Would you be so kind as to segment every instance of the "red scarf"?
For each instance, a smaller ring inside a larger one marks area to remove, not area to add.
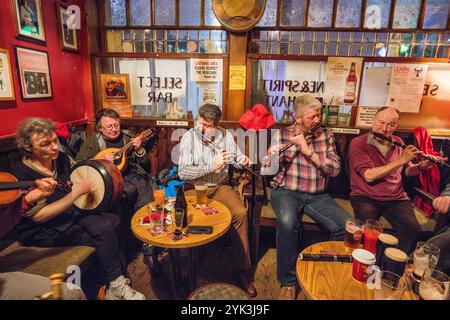
[[[430,170],[422,171],[419,176],[419,179],[424,191],[437,196],[439,195],[440,179],[440,173],[439,169],[436,165],[429,169]],[[423,152],[427,154],[435,155],[439,155],[439,153],[434,151],[432,142],[431,137],[428,133],[426,128],[420,127],[413,130],[414,135],[418,144],[418,148]],[[430,216],[433,210],[431,204],[420,197],[418,197],[416,201],[416,206],[424,212],[426,216]]]

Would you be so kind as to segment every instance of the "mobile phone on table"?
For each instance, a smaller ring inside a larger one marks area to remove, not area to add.
[[[187,231],[187,233],[194,234],[211,234],[213,231],[213,227],[211,226],[188,226]]]

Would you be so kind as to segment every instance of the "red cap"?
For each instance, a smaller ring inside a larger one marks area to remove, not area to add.
[[[252,109],[246,111],[239,121],[242,127],[246,129],[256,130],[256,131],[270,128],[276,121],[271,113],[267,110],[265,106],[261,104],[255,104]]]
[[[55,121],[56,129],[56,133],[58,137],[63,137],[61,138],[68,139],[70,136],[70,132],[65,124],[59,121]]]

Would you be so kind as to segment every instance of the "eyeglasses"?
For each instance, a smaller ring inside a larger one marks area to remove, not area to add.
[[[120,123],[115,123],[117,124],[111,124],[103,127],[108,130],[112,130],[113,128],[118,129],[120,128]]]
[[[382,127],[385,125],[386,125],[387,129],[390,129],[391,130],[396,128],[397,127],[397,123],[391,122],[392,123],[387,123],[382,120],[378,120],[376,123],[377,126]]]

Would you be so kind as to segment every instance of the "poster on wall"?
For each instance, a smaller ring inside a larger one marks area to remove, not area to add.
[[[52,97],[52,89],[49,65],[48,56],[47,52],[16,46],[15,49],[17,65],[21,90],[21,94],[23,99],[47,98]]]
[[[57,3],[57,10],[58,22],[60,38],[61,49],[70,51],[75,52],[79,52],[78,48],[77,33],[74,25],[73,28],[69,28],[68,26],[70,15],[67,11],[67,7]]]
[[[149,98],[148,91],[153,83],[149,83],[151,82],[147,79],[151,79],[150,72],[150,61],[142,59],[144,60],[119,60],[119,74],[129,74],[130,85],[131,93],[131,105],[145,105],[149,104]]]
[[[359,108],[358,106],[356,121],[355,126],[359,128],[370,128],[372,127],[373,119],[377,110],[381,108],[381,106],[360,106]]]
[[[203,82],[222,82],[223,66],[223,59],[190,59],[190,81]]]
[[[113,109],[118,112],[121,117],[131,117],[132,115],[130,92],[130,83],[128,74],[101,74],[102,106],[104,108],[109,108]]]
[[[42,9],[42,4],[41,0],[12,0],[14,9],[15,23],[16,21],[17,36],[26,39],[36,40],[38,41],[45,42],[46,38],[45,39],[44,23]]]
[[[10,61],[9,51],[5,49],[0,49],[0,100],[15,100],[15,95],[13,83],[12,73]]]
[[[329,57],[327,64],[326,83],[324,97],[324,104],[341,105],[348,104],[353,105],[357,105],[359,85],[362,63],[363,58],[351,57]]]
[[[424,64],[396,64],[392,67],[391,76],[388,96],[386,104],[396,108],[402,112],[419,113],[425,82],[427,75],[427,71],[428,65]]]
[[[229,89],[232,90],[245,90],[246,80],[246,66],[230,66],[229,77]]]

